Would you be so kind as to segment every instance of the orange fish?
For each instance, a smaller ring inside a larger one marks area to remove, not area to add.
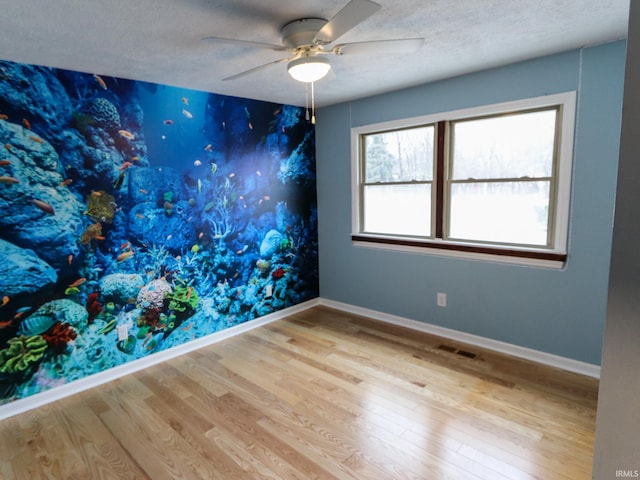
[[[14,148],[9,144],[7,143],[3,146],[10,152],[12,152],[12,148]]]
[[[92,191],[92,195],[98,197],[102,195],[103,194],[99,191]]]
[[[9,118],[8,115],[4,114],[0,114],[0,120],[7,120]]]
[[[133,140],[135,137],[132,133],[126,130],[119,130],[118,133],[123,137],[129,140]]]
[[[132,156],[132,161],[139,161],[139,157],[138,156],[134,156],[133,158]]]
[[[73,254],[69,254],[67,261],[68,259],[68,265],[71,265],[73,261],[74,257],[74,255]]]
[[[9,176],[0,176],[0,183],[5,184],[14,184],[19,183],[21,182],[17,179],[13,177]]]
[[[4,329],[9,327],[12,325],[13,321],[13,319],[1,322],[0,323],[0,329]]]
[[[41,200],[34,198],[33,197],[30,201],[38,208],[46,213],[50,214],[51,215],[55,215],[55,212],[53,207],[49,204]]]
[[[105,82],[99,75],[95,74],[93,76],[98,83],[102,89],[107,90],[107,86]]]
[[[104,241],[105,239],[105,237],[101,235],[97,235],[93,237],[95,240]]]
[[[22,120],[23,126],[30,130],[31,130],[31,126],[30,121],[25,118],[23,118]]]
[[[35,136],[30,136],[29,138],[33,141],[40,144],[44,143],[44,140],[39,137]]]
[[[123,171],[128,168],[134,165],[130,162],[127,161],[121,165],[119,169],[119,171]]]
[[[190,330],[193,326],[193,322],[191,322],[180,330],[184,331],[185,331],[185,332]]]
[[[139,213],[137,213],[136,216],[138,219],[144,219],[144,215],[143,215]]]
[[[0,162],[0,166],[6,166],[11,164],[11,161],[9,160],[1,160]]]
[[[3,296],[2,300],[2,304],[1,302],[0,307],[3,307],[9,303],[10,299],[11,298],[7,296]]]
[[[148,193],[148,191],[142,188],[138,190],[140,191],[139,192],[143,194],[143,195],[147,195]]]
[[[78,279],[72,283],[67,286],[71,288],[76,287],[77,287],[85,283],[86,282],[86,278],[83,277]]]
[[[126,242],[122,244],[119,248],[120,250],[124,250],[126,248],[130,247],[130,243],[128,242]]]
[[[62,186],[66,186],[70,185],[73,181],[73,179],[69,178],[59,183],[61,184],[58,185]]]
[[[117,258],[117,262],[120,263],[126,260],[135,254],[133,250],[127,250],[119,255]]]

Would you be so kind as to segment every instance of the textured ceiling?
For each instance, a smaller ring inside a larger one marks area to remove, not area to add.
[[[280,27],[293,19],[305,17],[331,18],[346,4],[347,0],[46,0],[0,0],[0,59],[159,83],[274,102],[301,105],[305,102],[305,87],[288,76],[285,64],[278,64],[232,81],[221,81],[225,77],[283,57],[286,53],[257,48],[200,41],[202,37],[209,35],[280,44]],[[441,0],[376,0],[383,8],[340,38],[338,43],[413,37],[425,37],[425,44],[417,53],[398,55],[377,55],[329,56],[334,72],[316,84],[317,106],[323,106],[566,50],[626,38],[629,0]]]

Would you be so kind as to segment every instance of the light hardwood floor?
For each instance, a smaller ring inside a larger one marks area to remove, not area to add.
[[[577,480],[590,478],[598,384],[596,380],[321,307],[316,307],[99,387],[0,422],[0,479],[15,479],[275,479],[400,479]]]

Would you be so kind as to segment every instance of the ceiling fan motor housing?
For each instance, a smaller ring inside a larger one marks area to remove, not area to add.
[[[282,36],[282,41],[283,45],[289,48],[294,49],[305,46],[314,46],[315,44],[314,39],[319,30],[327,23],[327,19],[315,18],[302,18],[290,22],[284,25],[281,30]]]

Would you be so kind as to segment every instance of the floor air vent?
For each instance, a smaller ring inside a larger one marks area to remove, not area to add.
[[[476,358],[477,354],[463,350],[457,349],[454,347],[447,345],[442,344],[437,347],[437,348],[444,351],[451,353],[454,353],[461,356],[472,359]]]

